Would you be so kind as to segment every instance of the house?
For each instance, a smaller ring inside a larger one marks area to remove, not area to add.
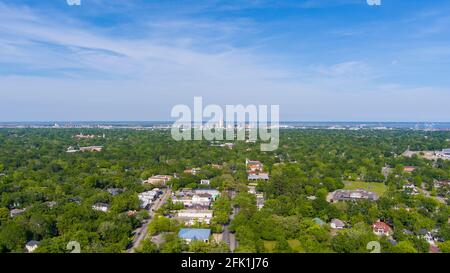
[[[435,242],[436,240],[432,232],[431,232],[426,229],[421,229],[418,233],[418,238],[421,238],[425,240],[431,245],[435,245]]]
[[[189,225],[193,225],[197,222],[201,223],[210,224],[210,222],[213,216],[213,211],[211,210],[201,210],[190,209],[186,210],[180,210],[178,211],[176,217],[185,222]]]
[[[32,253],[33,252],[38,248],[39,242],[39,241],[32,240],[28,242],[27,242],[25,246],[25,250],[26,249],[28,253]]]
[[[342,221],[338,219],[332,219],[332,221],[330,223],[331,228],[334,229],[344,229],[345,227],[345,223]]]
[[[384,177],[387,178],[392,172],[392,168],[388,166],[384,166],[386,167],[383,167],[381,171]]]
[[[263,164],[259,161],[255,161],[246,159],[246,162],[247,170],[254,172],[264,171],[263,170]]]
[[[88,146],[86,147],[80,147],[79,151],[84,152],[101,152],[103,148],[103,146]]]
[[[229,149],[233,149],[235,145],[234,143],[225,143],[221,146],[226,147]]]
[[[253,181],[261,180],[265,180],[265,181],[269,180],[269,174],[267,173],[257,173],[249,172],[248,175],[248,180]]]
[[[413,235],[415,234],[411,231],[407,229],[403,229],[402,232],[403,234],[408,235]]]
[[[144,181],[143,182],[144,184],[148,184],[157,185],[165,186],[167,182],[168,182],[174,177],[167,175],[155,175],[151,177]]]
[[[115,196],[123,192],[125,190],[118,188],[109,188],[106,190],[110,195]]]
[[[13,209],[10,211],[10,215],[11,217],[15,217],[20,215],[24,213],[26,210],[26,208],[22,209]]]
[[[48,208],[52,208],[56,206],[57,204],[57,202],[53,201],[47,201],[49,202],[45,202],[45,204]]]
[[[378,197],[376,193],[366,191],[362,189],[352,190],[344,190],[340,189],[333,192],[328,196],[330,196],[328,200],[331,202],[340,201],[348,201],[367,200],[374,201],[378,200]]]
[[[137,211],[135,210],[131,210],[127,211],[127,216],[132,217],[136,216],[137,215]]]
[[[256,187],[254,186],[250,186],[249,184],[248,189],[248,193],[252,194],[256,194]]]
[[[446,148],[448,149],[443,149],[442,151],[437,154],[440,156],[446,158],[450,158],[450,148]]]
[[[437,188],[444,188],[448,186],[450,186],[450,180],[443,180],[441,181],[435,181],[434,183],[434,187]]]
[[[188,169],[184,170],[184,173],[189,174],[195,175],[202,169],[198,168],[191,168],[193,169]]]
[[[211,234],[211,230],[209,229],[205,229],[185,228],[181,228],[178,234],[178,237],[184,240],[188,243],[193,242],[191,241],[197,240],[205,242],[209,242],[209,238]]]
[[[418,189],[414,184],[410,183],[406,184],[402,187],[404,192],[405,192],[410,195],[417,195],[419,194],[419,190]]]
[[[92,139],[96,137],[96,135],[85,135],[82,133],[79,134],[74,136],[74,138],[79,139]]]
[[[74,153],[79,151],[80,150],[76,150],[73,146],[71,146],[67,148],[66,152],[69,153]]]
[[[403,171],[408,173],[412,173],[413,172],[418,168],[414,166],[404,166]]]
[[[381,221],[377,221],[372,225],[373,231],[373,233],[379,236],[388,236],[392,235],[393,231],[391,227],[387,224]]]
[[[223,165],[217,164],[211,164],[211,167],[215,169],[218,169],[219,170],[223,168]]]
[[[257,193],[255,194],[256,198],[256,203],[258,210],[260,210],[264,207],[264,203],[265,201],[264,197],[262,193]]]
[[[109,209],[109,205],[105,203],[97,203],[92,206],[92,209],[97,211],[108,212]]]
[[[210,185],[210,180],[204,179],[203,178],[200,182],[201,185]]]
[[[67,201],[72,202],[77,204],[81,204],[81,198],[79,197],[72,197],[67,199],[69,200]]]
[[[326,223],[326,222],[319,218],[314,218],[313,221],[317,224],[321,226],[325,225]]]

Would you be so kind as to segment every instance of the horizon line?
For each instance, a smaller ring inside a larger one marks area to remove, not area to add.
[[[177,120],[37,120],[33,121],[27,120],[15,120],[11,121],[0,121],[0,123],[93,123],[97,122],[101,123],[114,122],[114,123],[121,122],[125,123],[138,122],[174,122]],[[450,123],[450,121],[429,121],[407,120],[396,121],[388,120],[365,121],[363,120],[316,120],[318,121],[310,120],[282,120],[278,123],[290,123],[294,122],[301,123]],[[226,119],[222,122],[228,122]],[[209,120],[205,120],[206,123]],[[237,120],[233,122],[238,122]],[[266,121],[269,123],[271,121]]]

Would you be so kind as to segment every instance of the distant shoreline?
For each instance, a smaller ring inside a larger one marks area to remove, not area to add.
[[[450,131],[450,122],[369,122],[359,121],[361,122],[351,121],[347,122],[339,121],[281,121],[278,126],[283,129],[331,129],[346,129],[350,130],[369,129],[387,130],[394,129],[428,130],[433,131]],[[0,128],[78,128],[82,129],[97,128],[103,129],[124,128],[138,129],[141,128],[166,129],[171,127],[173,121],[15,121],[10,122],[0,122]]]

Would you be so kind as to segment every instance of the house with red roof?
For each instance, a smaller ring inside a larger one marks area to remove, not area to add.
[[[405,166],[404,168],[404,172],[412,173],[413,172],[418,168],[414,166]]]
[[[388,236],[392,235],[393,231],[391,227],[387,224],[379,220],[372,225],[372,226],[374,234],[378,235],[379,236]]]

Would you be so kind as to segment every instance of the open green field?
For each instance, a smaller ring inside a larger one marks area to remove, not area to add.
[[[264,243],[264,248],[265,248],[267,252],[271,253],[274,252],[274,251],[276,247],[276,241],[266,241],[266,240],[262,243]]]
[[[351,181],[346,181],[344,182],[345,186],[344,189],[349,190],[363,189],[367,191],[375,192],[378,196],[382,196],[387,190],[387,186],[383,183],[377,182],[371,182]]]
[[[291,248],[294,252],[301,253],[305,253],[305,251],[301,245],[300,241],[295,239],[290,239],[292,240],[288,240],[288,243]]]

